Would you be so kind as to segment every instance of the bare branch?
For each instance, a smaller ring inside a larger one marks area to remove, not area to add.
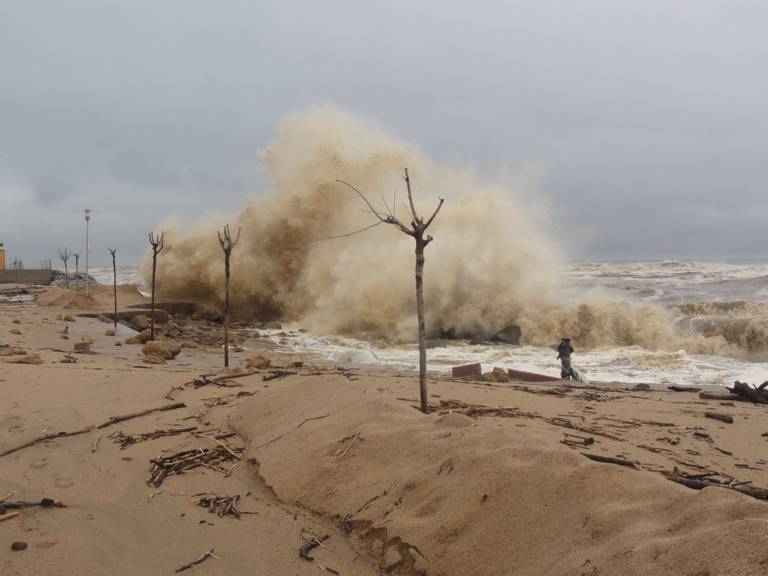
[[[359,189],[345,181],[340,179],[335,180],[340,183],[345,185],[357,193],[366,204],[374,215],[383,222],[386,222],[387,219],[378,212],[367,198]]]
[[[310,243],[320,242],[326,240],[346,238],[364,232],[381,224],[388,223],[382,220],[381,220],[377,222],[355,231],[349,233],[332,236],[325,237],[314,240],[313,239]]]
[[[408,198],[412,215],[415,223],[420,223],[420,220],[416,212],[413,200],[409,176],[407,166],[404,170],[404,179],[406,183],[407,189]]]
[[[426,230],[430,225],[437,215],[441,208],[444,202],[444,198],[440,198],[439,201],[438,205],[432,215],[424,225],[422,230]]]

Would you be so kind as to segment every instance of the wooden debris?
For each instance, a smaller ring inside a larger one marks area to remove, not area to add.
[[[10,510],[15,510],[33,507],[51,508],[55,507],[60,509],[66,506],[60,501],[48,498],[44,498],[38,501],[17,501],[3,500],[0,504],[0,514],[4,514]]]
[[[123,450],[134,444],[163,437],[176,435],[197,430],[196,426],[183,428],[158,430],[152,432],[137,434],[126,434],[122,431],[116,432],[108,436],[115,443],[120,444],[120,449]]]
[[[738,482],[734,480],[723,482],[713,479],[716,474],[712,473],[697,475],[689,475],[682,472],[675,468],[671,473],[669,472],[662,474],[668,479],[672,481],[697,490],[709,487],[715,487],[733,490],[757,499],[768,500],[768,489],[754,487],[750,486],[750,482]]]
[[[632,468],[636,468],[635,463],[631,461],[619,458],[609,457],[596,454],[586,453],[582,452],[581,454],[591,460],[602,463],[609,463],[627,467]]]
[[[300,547],[299,552],[299,556],[303,559],[309,561],[314,561],[314,558],[308,555],[310,551],[319,546],[330,537],[327,533],[325,535],[318,537],[314,538]]]
[[[206,552],[198,558],[186,564],[181,566],[174,571],[177,573],[182,572],[202,563],[209,558],[219,559],[214,553],[214,548],[212,548]]]
[[[120,416],[115,416],[100,424],[96,425],[92,425],[79,430],[64,432],[51,433],[34,439],[12,448],[6,450],[0,453],[0,457],[3,457],[39,443],[58,438],[74,436],[105,428],[116,423],[121,422],[146,415],[151,413],[172,410],[187,406],[184,403],[179,402]]]
[[[574,447],[577,446],[588,446],[594,444],[595,440],[593,437],[586,437],[572,434],[568,433],[562,433],[566,437],[560,442],[568,446]]]
[[[734,386],[727,389],[739,399],[749,401],[758,404],[764,404],[768,403],[768,381],[766,381],[758,387],[751,386],[748,384],[737,380],[734,382]]]
[[[689,392],[693,393],[698,392],[702,389],[692,386],[687,386],[671,385],[666,388],[669,390],[677,392]]]
[[[157,495],[161,494],[163,491],[163,489],[161,489],[151,493],[150,494],[148,497],[148,503],[151,503],[154,497]]]
[[[94,440],[91,447],[91,452],[94,453],[96,452],[102,435],[98,435]]]
[[[0,522],[14,518],[20,515],[21,514],[17,511],[13,511],[13,512],[6,513],[4,514],[0,514]]]
[[[706,411],[704,415],[708,418],[718,420],[730,424],[734,423],[733,417],[727,414],[719,413],[718,412]]]
[[[220,517],[229,516],[240,519],[241,513],[237,507],[240,495],[228,496],[219,496],[206,494],[196,500],[197,505],[208,509],[209,513],[214,513]]]
[[[167,476],[181,474],[188,470],[203,466],[226,474],[230,473],[219,466],[222,462],[234,460],[243,449],[239,448],[233,449],[219,444],[214,448],[199,448],[182,451],[165,457],[159,457],[151,460],[150,478],[147,483],[158,488]]]

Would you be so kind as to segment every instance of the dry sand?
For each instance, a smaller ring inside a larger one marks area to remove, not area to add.
[[[699,400],[696,394],[600,387],[596,389],[565,388],[552,395],[553,386],[470,383],[432,375],[429,388],[436,411],[426,416],[415,410],[418,386],[413,375],[387,371],[337,370],[332,366],[290,367],[293,359],[272,350],[262,352],[294,374],[267,381],[262,372],[230,380],[228,387],[184,385],[203,374],[217,371],[221,361],[218,347],[187,349],[166,365],[142,364],[140,346],[114,346],[122,337],[104,335],[110,325],[77,313],[109,310],[112,301],[98,290],[90,302],[58,289],[40,297],[46,305],[0,305],[0,344],[40,354],[42,365],[10,364],[0,355],[0,453],[44,434],[79,429],[125,414],[181,401],[186,407],[154,413],[78,435],[49,440],[0,457],[0,498],[15,489],[12,500],[60,499],[66,508],[21,510],[20,516],[0,522],[0,573],[18,575],[168,574],[213,548],[216,556],[191,569],[198,574],[323,574],[326,567],[345,575],[391,574],[468,575],[755,575],[768,573],[768,503],[720,487],[694,491],[664,479],[660,470],[713,471],[767,487],[766,407]],[[222,441],[245,452],[229,475],[206,467],[166,478],[160,489],[148,485],[150,459],[183,450],[218,446],[189,432],[138,443],[123,450],[108,436],[117,431],[134,434],[192,426],[217,433],[238,432]],[[240,496],[241,519],[219,517],[196,505],[194,495],[203,492]],[[593,462],[580,451],[637,461],[640,470]],[[84,334],[93,339],[92,354],[75,355],[77,363],[60,362]],[[509,408],[503,415],[463,415],[462,403]],[[330,537],[312,552],[314,562],[299,559],[298,548],[315,534]],[[565,446],[566,433],[595,439],[589,447]],[[735,421],[731,425],[703,417],[707,409],[730,413]],[[233,353],[233,365],[242,366],[259,342],[248,342],[244,351]],[[27,542],[26,551],[10,551],[14,541]],[[73,313],[75,323],[58,319]],[[60,338],[66,325],[69,339]]]

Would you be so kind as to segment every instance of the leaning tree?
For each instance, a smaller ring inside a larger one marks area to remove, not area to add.
[[[224,366],[229,367],[229,335],[230,313],[230,259],[232,251],[240,237],[241,229],[238,229],[237,235],[233,241],[228,223],[223,230],[223,234],[217,231],[218,239],[224,253],[225,271],[225,297],[224,320]]]
[[[384,199],[384,211],[378,210],[358,188],[343,180],[336,180],[357,193],[378,221],[373,224],[355,232],[331,238],[346,237],[369,229],[382,223],[392,225],[405,234],[414,238],[416,259],[415,268],[416,300],[418,323],[419,366],[420,408],[423,413],[429,412],[426,377],[426,337],[423,291],[423,279],[425,259],[424,252],[426,247],[434,238],[430,235],[424,235],[434,220],[444,203],[444,199],[440,198],[437,206],[432,214],[426,221],[418,215],[414,204],[410,180],[407,167],[404,172],[411,217],[411,223],[407,225],[397,218],[395,212],[395,199],[391,208]]]

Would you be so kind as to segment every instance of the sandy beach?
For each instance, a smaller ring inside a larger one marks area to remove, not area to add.
[[[115,327],[99,314],[110,310],[107,288],[99,287],[91,298],[55,288],[40,292],[35,302],[3,303],[0,318],[0,383],[3,393],[0,428],[0,493],[6,502],[56,500],[64,507],[24,507],[0,524],[2,574],[168,574],[200,558],[190,570],[203,574],[527,574],[577,575],[617,574],[756,575],[767,571],[768,503],[733,490],[714,486],[697,491],[669,480],[664,474],[700,475],[757,488],[766,488],[765,407],[738,401],[702,400],[696,393],[667,391],[664,387],[473,382],[457,380],[443,374],[430,374],[430,415],[419,413],[417,375],[390,369],[302,361],[258,340],[249,340],[232,353],[232,369],[222,372],[219,346],[192,343],[166,364],[145,364],[141,345],[124,343],[135,332],[120,324],[116,335],[106,335]],[[216,450],[222,459],[158,479],[152,462],[190,449],[206,454]],[[208,512],[200,500],[235,496],[240,518]],[[124,306],[142,303],[142,297],[124,286]],[[90,353],[73,354],[74,342],[92,340]],[[247,368],[249,358],[270,358],[270,367]],[[13,451],[38,437],[76,431],[83,433],[50,438]],[[733,424],[705,417],[710,411],[731,415]],[[629,465],[593,461],[582,454],[616,459]],[[145,411],[149,413],[113,423],[109,419]],[[319,540],[307,553],[313,560],[300,558],[301,548]],[[37,353],[40,363],[15,363]],[[171,313],[169,321],[183,327],[185,319]],[[13,542],[26,542],[26,550],[11,551]]]

